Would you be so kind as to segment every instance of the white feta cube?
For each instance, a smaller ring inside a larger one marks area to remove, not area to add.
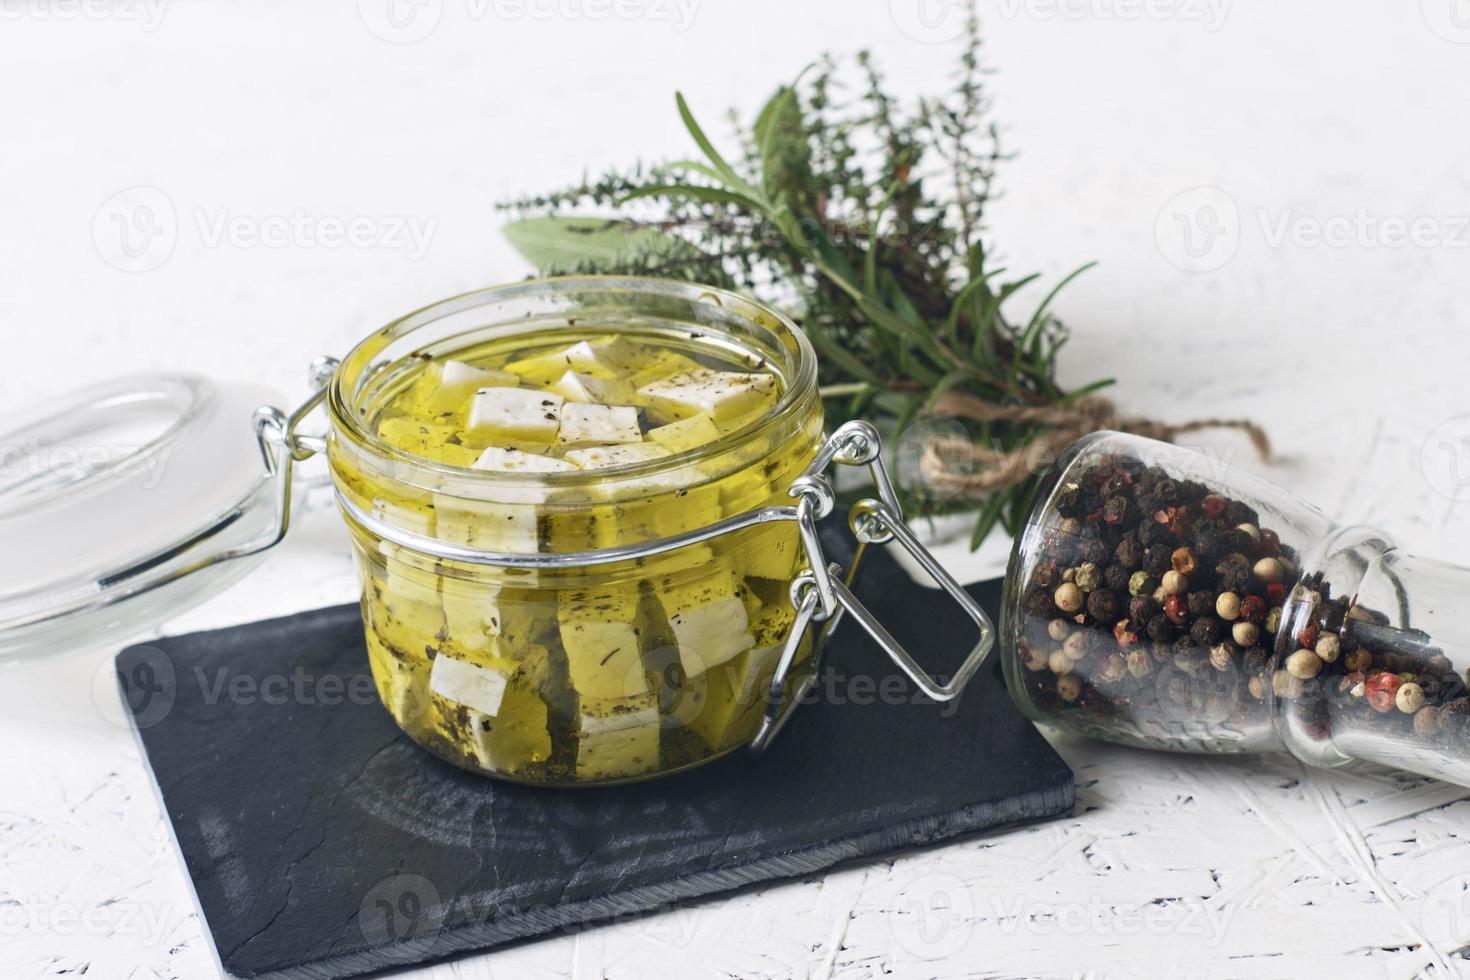
[[[448,700],[492,717],[498,714],[510,678],[506,672],[459,659],[441,650],[434,659],[430,674],[430,688],[432,692]]]
[[[567,370],[550,390],[563,396],[567,402],[574,402],[609,405],[630,404],[634,398],[634,387],[625,380],[600,378],[590,374]]]
[[[637,443],[642,442],[637,409],[633,407],[578,403],[565,403],[560,412],[560,426],[557,437],[558,445]]]
[[[638,395],[653,405],[685,415],[703,413],[718,421],[751,411],[773,396],[776,390],[776,378],[769,374],[716,371],[705,367],[650,382],[638,389]]]
[[[649,440],[673,452],[682,452],[712,443],[721,437],[721,432],[708,415],[700,414],[654,428],[646,435]]]
[[[583,469],[596,469],[633,464],[666,457],[671,455],[667,450],[655,444],[641,443],[637,444],[618,445],[571,450],[565,453],[565,459]]]
[[[666,615],[679,651],[680,660],[686,676],[695,676],[726,662],[755,645],[741,591],[732,574],[715,572],[683,580],[686,576],[668,576],[657,581],[654,591]]]
[[[653,694],[636,699],[581,703],[577,739],[577,773],[579,777],[591,779],[611,779],[641,774],[656,768],[659,762],[661,727],[657,703]]]
[[[518,385],[520,379],[506,372],[482,368],[458,360],[448,360],[437,364],[434,371],[433,388],[425,401],[426,408],[435,414],[455,411],[480,388],[511,387]]]
[[[576,471],[579,467],[559,459],[513,449],[491,447],[484,450],[472,466],[476,469],[494,472],[522,472],[545,473]]]
[[[477,435],[509,446],[515,443],[548,444],[555,439],[560,423],[560,411],[565,399],[554,393],[518,388],[486,388],[476,392],[471,400],[467,423],[469,429]]]

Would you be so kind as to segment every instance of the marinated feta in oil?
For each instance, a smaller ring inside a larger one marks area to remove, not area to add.
[[[786,593],[801,553],[794,524],[763,525],[659,555],[576,570],[495,568],[439,561],[381,540],[359,550],[365,569],[364,614],[373,673],[385,707],[415,740],[454,763],[514,780],[555,784],[617,782],[687,767],[749,742],[763,717],[770,680],[793,617]],[[491,552],[587,551],[666,537],[757,507],[785,501],[787,485],[808,463],[820,434],[820,417],[794,438],[767,446],[731,439],[741,462],[711,468],[708,446],[766,420],[781,397],[784,380],[760,358],[665,337],[607,332],[536,346],[482,347],[425,357],[374,407],[369,419],[379,438],[411,456],[507,480],[496,500],[477,501],[448,491],[411,493],[359,474],[355,486],[389,525]],[[658,462],[646,476],[595,478],[598,470]]]

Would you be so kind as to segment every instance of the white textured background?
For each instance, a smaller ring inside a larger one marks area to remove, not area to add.
[[[945,84],[956,12],[947,2],[718,0],[592,8],[567,0],[423,0],[394,31],[383,0],[356,3],[0,2],[0,412],[131,369],[172,368],[272,384],[294,395],[312,355],[337,352],[394,315],[446,295],[525,272],[497,235],[493,200],[576,178],[586,168],[689,153],[670,95],[679,87],[707,122],[732,104],[748,112],[822,49],[874,48],[899,91],[916,94]],[[1247,413],[1268,424],[1282,458],[1265,472],[1342,519],[1375,521],[1412,548],[1454,559],[1470,547],[1467,375],[1470,253],[1470,5],[1464,1],[981,0],[999,117],[1019,158],[1006,167],[991,224],[1008,266],[1059,275],[1092,258],[1102,262],[1058,302],[1077,332],[1062,369],[1070,382],[1111,374],[1126,408],[1167,418]],[[1057,740],[1079,776],[1074,817],[422,971],[431,978],[1153,976],[1407,977],[1428,969],[1451,975],[1470,936],[1470,792],[1380,772],[1321,774],[1284,759],[1200,761]],[[93,649],[0,671],[0,976],[211,977],[213,959],[130,736],[110,721],[115,694],[93,695],[93,677],[111,651]],[[332,518],[318,514],[280,554],[235,589],[169,624],[175,632],[351,599],[354,581]],[[279,246],[211,237],[220,219],[255,228],[296,213],[310,219],[408,220],[432,231],[418,251],[396,242],[337,247],[309,235]],[[164,230],[124,272],[114,215],[140,219],[147,203]],[[1210,445],[1255,468],[1241,444],[1224,435]]]

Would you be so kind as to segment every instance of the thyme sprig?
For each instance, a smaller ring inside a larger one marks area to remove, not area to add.
[[[1082,269],[1059,282],[1023,320],[1007,316],[1008,301],[1039,276],[1012,278],[989,262],[985,218],[999,165],[1006,159],[984,82],[979,25],[972,9],[955,82],[948,91],[906,106],[887,92],[882,75],[866,51],[847,63],[826,55],[769,99],[751,124],[730,116],[737,140],[729,157],[720,151],[679,93],[676,107],[700,155],[696,158],[608,173],[562,190],[520,198],[500,205],[520,218],[505,229],[510,241],[545,273],[589,272],[664,276],[742,290],[793,315],[819,351],[825,408],[833,423],[864,415],[886,421],[893,445],[949,391],[967,396],[945,404],[1030,407],[1065,406],[1111,383],[1105,379],[1068,392],[1056,382],[1056,364],[1068,331],[1050,310],[1053,299]],[[1028,473],[1017,482],[970,499],[940,499],[920,484],[906,486],[907,502],[923,512],[979,507],[972,543],[976,546],[998,523],[1013,531],[1023,522],[1038,476]],[[1009,454],[1026,447],[1045,426],[983,412],[957,421],[977,447]]]

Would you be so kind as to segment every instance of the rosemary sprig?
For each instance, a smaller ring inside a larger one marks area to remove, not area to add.
[[[988,262],[984,218],[999,163],[1005,159],[985,88],[979,27],[973,8],[955,83],[949,91],[906,108],[886,92],[883,78],[867,52],[857,54],[853,73],[825,55],[791,84],[780,87],[749,126],[734,118],[738,143],[727,156],[704,131],[681,94],[675,104],[701,158],[605,174],[560,191],[513,200],[499,206],[520,217],[506,228],[509,239],[545,273],[590,272],[664,276],[741,289],[792,314],[819,350],[826,412],[834,423],[862,415],[887,420],[891,446],[948,391],[960,392],[998,406],[1063,406],[1112,382],[1104,379],[1068,393],[1055,382],[1055,367],[1068,332],[1049,309],[1057,293],[1083,269],[1061,281],[1022,322],[1005,315],[1008,300],[1039,277],[1008,279]],[[974,546],[998,523],[1013,532],[1024,519],[1037,476],[973,499],[938,499],[922,485],[906,485],[907,503],[922,513],[977,507]],[[977,446],[1008,452],[1024,448],[1040,431],[1036,423],[962,417],[958,421]]]

